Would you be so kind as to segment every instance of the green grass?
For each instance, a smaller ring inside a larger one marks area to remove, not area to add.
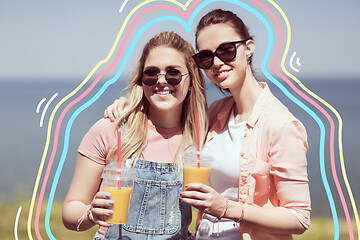
[[[332,218],[328,218],[319,217],[311,219],[311,223],[310,227],[304,234],[300,235],[294,235],[294,239],[297,240],[304,240],[313,239],[315,240],[320,239],[318,240],[327,239],[334,239],[334,226]],[[341,240],[350,239],[348,229],[347,223],[345,219],[339,219],[339,239]],[[354,239],[357,239],[356,230],[355,220],[353,220],[352,225],[354,233]]]
[[[30,204],[30,200],[28,201],[15,201],[16,203],[0,203],[0,211],[2,215],[0,219],[0,225],[1,239],[7,240],[11,240],[15,239],[14,230],[15,220],[19,207],[22,206],[22,210],[20,216],[18,224],[18,239],[29,239],[27,231],[27,226]],[[92,239],[98,227],[96,227],[84,232],[78,232],[67,230],[63,225],[61,217],[61,203],[57,202],[54,202],[51,214],[50,227],[53,235],[56,239],[63,240],[73,239],[80,240],[87,240]],[[313,239],[317,240],[328,239],[334,239],[333,223],[331,218],[311,218],[311,225],[308,231],[301,235],[294,235],[295,240]],[[48,238],[44,225],[45,213],[47,202],[42,204],[42,210],[40,215],[39,230],[43,239],[48,239]],[[340,225],[340,239],[349,239],[349,236],[345,219],[340,219],[339,223]],[[33,239],[37,239],[34,229],[34,222],[35,212],[33,212],[33,216],[31,224],[32,229],[31,234]],[[193,233],[195,228],[196,210],[193,213],[193,221],[189,228]],[[353,220],[353,230],[357,229]],[[356,240],[357,235],[353,236]],[[34,209],[36,211],[36,204]]]
[[[15,238],[14,229],[15,221],[18,210],[21,205],[22,207],[18,224],[18,239],[29,239],[27,230],[29,210],[30,206],[30,200],[26,202],[24,201],[18,201],[16,204],[0,203],[0,212],[2,213],[2,217],[0,219],[0,225],[1,239],[6,240],[14,240]],[[51,214],[50,223],[51,232],[56,239],[61,239],[68,240],[72,239],[81,240],[87,240],[92,239],[97,229],[98,228],[94,227],[87,231],[81,232],[71,231],[65,228],[62,222],[61,212],[62,204],[54,201]],[[47,203],[46,201],[42,206],[39,223],[39,228],[40,234],[43,239],[49,239],[45,230],[44,222]],[[34,221],[35,213],[37,205],[35,205],[31,225],[32,229],[31,231],[31,235],[33,239],[38,239],[35,232],[34,227]]]

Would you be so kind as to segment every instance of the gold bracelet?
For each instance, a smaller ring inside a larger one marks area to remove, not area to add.
[[[241,206],[242,206],[241,215],[239,219],[240,220],[235,221],[238,223],[239,223],[243,220],[244,216],[244,204],[240,202]]]
[[[221,217],[218,217],[219,220],[224,217],[225,214],[228,208],[228,199],[226,196],[225,201],[226,201],[224,209],[221,215],[219,216]]]

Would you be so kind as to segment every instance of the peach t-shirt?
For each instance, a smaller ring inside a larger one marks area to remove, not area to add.
[[[105,165],[109,164],[112,150],[117,145],[116,128],[116,124],[107,119],[101,119],[93,125],[84,137],[79,147],[78,152],[93,161],[100,164]],[[155,126],[148,120],[148,125],[147,142],[142,152],[141,158],[155,162],[178,162],[175,158],[177,150],[182,138],[182,131],[180,126],[175,128],[169,129],[162,128]]]

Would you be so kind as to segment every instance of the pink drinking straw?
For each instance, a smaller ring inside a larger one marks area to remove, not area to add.
[[[118,145],[117,157],[118,169],[118,173],[119,177],[117,183],[118,181],[118,189],[121,189],[121,177],[120,179],[121,175],[121,132],[120,128],[117,132],[118,138],[118,143],[117,147]]]
[[[197,167],[200,168],[200,139],[199,134],[200,136],[199,129],[199,115],[197,112],[196,117],[196,129],[197,137],[196,135],[197,139]]]

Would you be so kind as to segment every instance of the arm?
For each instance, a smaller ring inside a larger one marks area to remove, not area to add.
[[[287,233],[300,234],[309,228],[310,220],[310,197],[307,174],[307,166],[306,153],[308,148],[306,132],[304,126],[297,119],[293,119],[285,123],[279,128],[274,131],[274,135],[271,137],[270,148],[268,155],[272,163],[272,167],[270,173],[273,178],[274,191],[270,193],[277,195],[279,206],[274,208],[269,208],[252,205],[244,205],[245,221],[248,224],[272,233]]]
[[[307,174],[307,163],[306,154],[308,147],[306,138],[307,138],[305,129],[301,123],[295,118],[290,121],[286,122],[279,128],[273,129],[274,134],[271,138],[269,151],[268,154],[272,167],[270,171],[273,181],[273,190],[269,193],[275,194],[278,202],[278,207],[262,207],[254,205],[244,205],[244,223],[270,233],[289,234],[300,234],[308,229],[310,222],[310,198]],[[233,213],[229,210],[229,214]]]
[[[120,98],[115,100],[110,106],[108,106],[104,112],[104,118],[109,118],[111,122],[113,122],[118,118],[119,118],[127,105],[128,105],[129,101],[128,99],[124,97],[120,97]]]
[[[63,204],[62,217],[65,227],[71,230],[77,230],[78,221],[84,214],[90,205],[92,206],[91,210],[96,223],[103,226],[110,226],[102,220],[107,216],[109,216],[109,212],[112,205],[108,204],[108,199],[105,192],[98,192],[98,189],[101,182],[101,174],[104,166],[95,162],[78,153],[76,167],[70,188]],[[90,228],[94,225],[86,215],[86,217],[80,227],[80,231],[86,230]]]
[[[275,208],[271,208],[261,207],[254,205],[241,204],[241,203],[228,200],[228,207],[223,217],[236,221],[241,220],[241,222],[266,232],[278,234],[301,234],[306,230],[299,222],[295,216],[287,209],[279,207]],[[192,183],[187,186],[187,191],[182,192],[180,196],[180,200],[191,205],[199,210],[216,217],[220,217],[225,208],[226,202],[225,198],[210,187],[206,185],[198,183]],[[242,210],[245,213],[242,215]]]
[[[272,174],[274,179],[274,183],[276,190],[275,194],[279,197],[280,207],[262,207],[254,205],[243,204],[233,201],[228,201],[228,208],[225,213],[224,217],[237,221],[242,218],[242,211],[244,211],[242,222],[248,225],[267,232],[277,234],[301,234],[308,228],[309,224],[310,201],[306,168],[306,153],[307,147],[305,130],[299,122],[285,125],[277,134],[271,143],[270,157],[273,162]],[[185,187],[189,190],[181,193],[181,200],[213,216],[218,217],[222,214],[226,204],[225,198],[210,187],[205,185],[192,183]]]

